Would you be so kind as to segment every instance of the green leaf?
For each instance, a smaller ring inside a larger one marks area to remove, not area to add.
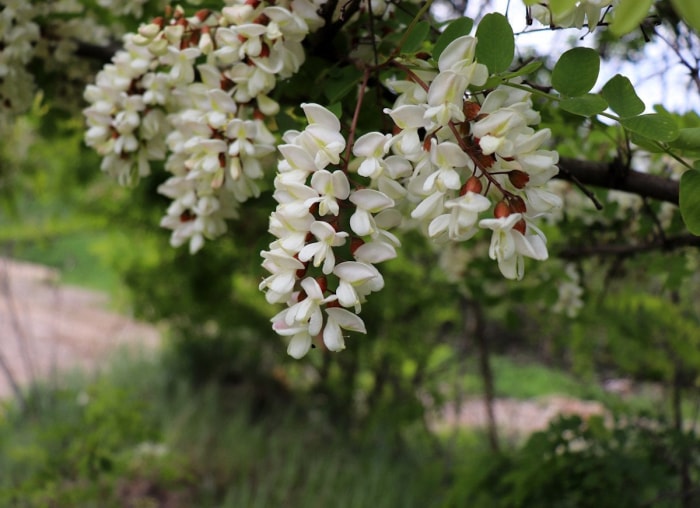
[[[666,114],[647,114],[629,118],[622,119],[621,124],[627,129],[632,132],[650,139],[663,142],[668,142],[673,140],[678,137],[679,131],[678,127],[674,119]]]
[[[505,74],[502,77],[505,79],[509,79],[520,76],[530,74],[538,69],[542,66],[542,62],[540,60],[536,60],[528,63],[515,71]]]
[[[685,22],[691,27],[700,32],[700,3],[696,0],[671,0],[671,2],[676,11]]]
[[[648,138],[632,132],[630,136],[630,141],[639,147],[651,153],[664,153],[665,151],[663,147],[658,145]]]
[[[573,114],[586,117],[590,117],[602,112],[608,107],[608,104],[604,98],[596,94],[587,94],[578,97],[574,97],[562,100],[559,104],[562,109]]]
[[[489,71],[493,74],[506,71],[512,63],[515,47],[514,37],[512,28],[506,17],[497,13],[486,14],[477,27],[476,36],[478,40],[476,48],[476,60],[488,67]]]
[[[466,17],[461,17],[451,22],[445,29],[438,38],[434,46],[433,53],[433,58],[437,61],[444,50],[452,41],[464,35],[468,35],[471,31],[473,26],[473,19]]]
[[[571,10],[576,4],[576,0],[550,0],[549,4],[551,11],[554,15],[564,14]]]
[[[679,130],[678,137],[671,142],[670,146],[681,150],[696,151],[700,151],[700,127],[695,127],[691,128],[683,128]]]
[[[694,170],[688,170],[682,176],[680,182],[680,189],[679,202],[681,215],[689,231],[695,235],[700,235],[700,171]]]
[[[613,18],[610,26],[610,30],[614,35],[621,36],[630,32],[640,25],[642,21],[648,13],[654,0],[621,0],[619,4],[613,9]]]
[[[590,91],[597,80],[600,67],[600,59],[598,53],[591,48],[577,47],[565,52],[556,63],[552,72],[552,86],[557,90],[564,95],[573,97],[582,95]]]
[[[636,93],[633,86],[628,78],[621,75],[617,74],[604,85],[601,94],[608,102],[612,110],[616,112],[622,118],[630,117],[639,115],[644,112],[645,107],[643,102]]]
[[[330,103],[338,102],[349,93],[353,90],[356,85],[360,80],[363,73],[353,66],[348,66],[340,69],[336,68],[331,70],[329,78],[325,83],[323,91]]]
[[[416,24],[411,32],[408,36],[401,50],[404,53],[414,53],[421,49],[423,42],[427,39],[430,29],[430,24],[426,21],[421,21]]]

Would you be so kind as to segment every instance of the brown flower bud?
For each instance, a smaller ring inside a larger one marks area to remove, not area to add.
[[[526,172],[519,170],[513,170],[508,173],[508,177],[511,183],[515,188],[520,189],[525,187],[529,181],[530,177]]]

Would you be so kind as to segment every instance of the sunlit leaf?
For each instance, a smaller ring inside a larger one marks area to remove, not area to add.
[[[514,77],[526,75],[531,74],[542,66],[542,61],[536,60],[525,65],[513,72],[505,74],[506,75],[501,76],[506,79],[510,79]]]
[[[700,3],[696,0],[671,0],[672,5],[680,16],[686,23],[697,31],[700,31]]]
[[[586,117],[593,116],[604,111],[608,106],[608,104],[604,98],[596,94],[587,94],[581,96],[569,98],[561,101],[559,104],[562,109],[573,114]]]
[[[615,35],[620,36],[630,32],[640,25],[642,21],[648,13],[654,0],[621,0],[619,4],[613,9],[613,17],[610,26],[610,31]]]
[[[491,73],[499,73],[507,70],[511,64],[513,59],[515,47],[513,31],[511,26],[506,17],[497,13],[486,14],[477,27],[476,36],[478,40],[476,51],[476,57],[477,61],[487,66]]]
[[[603,96],[608,102],[612,110],[617,113],[622,118],[636,116],[644,112],[645,107],[643,102],[636,93],[632,84],[628,78],[621,75],[617,74],[604,85],[601,92]]]
[[[550,0],[549,5],[551,10],[554,15],[564,14],[571,10],[576,4],[577,0]]]
[[[574,97],[582,95],[590,91],[595,84],[598,77],[600,66],[600,58],[597,52],[590,48],[578,47],[565,52],[560,58],[555,65],[552,74],[552,86],[561,93],[566,96]]]
[[[620,120],[621,124],[630,131],[650,139],[665,142],[671,141],[678,137],[679,131],[676,121],[671,116],[662,114],[647,114]]]
[[[679,130],[678,137],[671,142],[670,146],[681,150],[696,151],[700,151],[700,127],[696,127],[692,128],[684,128]]]

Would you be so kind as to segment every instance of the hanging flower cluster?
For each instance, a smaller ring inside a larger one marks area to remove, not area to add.
[[[124,47],[98,75],[95,85],[88,86],[84,95],[90,106],[84,112],[89,127],[85,142],[103,156],[102,169],[127,186],[150,173],[150,161],[166,159],[164,168],[173,175],[158,190],[173,200],[160,224],[172,230],[171,242],[174,247],[188,242],[192,253],[202,248],[205,239],[215,238],[226,231],[226,219],[237,217],[238,204],[260,193],[256,182],[263,176],[264,160],[274,152],[274,139],[263,119],[278,112],[279,105],[268,96],[279,78],[288,78],[298,70],[305,58],[301,43],[307,34],[319,28],[324,22],[316,12],[321,2],[315,4],[310,0],[270,2],[237,0],[218,12],[204,9],[187,18],[179,7],[124,37]]]
[[[27,71],[26,66],[35,55],[35,46],[39,38],[39,27],[34,20],[37,14],[37,9],[23,0],[3,0],[0,4],[0,121],[28,108],[33,99],[34,85],[33,76]]]
[[[281,335],[291,337],[288,349],[290,355],[298,359],[307,353],[314,337],[321,335],[328,350],[337,351],[345,348],[342,329],[365,333],[365,325],[358,315],[367,295],[382,288],[385,282],[374,264],[396,257],[397,238],[388,231],[399,222],[393,200],[383,192],[351,185],[345,168],[339,167],[346,142],[340,131],[340,122],[334,114],[317,104],[303,104],[303,109],[309,124],[303,132],[289,131],[284,135],[285,144],[278,147],[283,156],[278,166],[274,197],[279,204],[270,217],[270,232],[277,238],[263,254],[263,267],[271,273],[260,285],[270,303],[286,303],[287,307],[273,318],[273,329]]]
[[[493,231],[489,254],[506,278],[521,279],[524,272],[524,256],[543,261],[548,256],[544,234],[535,226],[533,219],[561,205],[559,198],[545,188],[546,182],[557,174],[558,153],[540,148],[550,137],[549,129],[535,130],[532,126],[539,122],[539,114],[533,110],[529,92],[504,84],[491,91],[471,93],[470,88],[484,85],[488,77],[488,69],[474,60],[476,38],[463,36],[450,43],[440,56],[437,69],[428,69],[420,62],[410,63],[417,71],[404,66],[408,75],[408,80],[390,82],[389,86],[399,94],[393,108],[385,110],[395,122],[398,132],[384,147],[386,151],[402,158],[409,165],[407,177],[399,179],[407,191],[406,199],[410,204],[410,215],[431,238],[440,241],[463,241],[473,237],[481,228]]]
[[[531,17],[537,20],[544,25],[563,28],[575,27],[579,29],[586,25],[591,33],[601,20],[605,12],[613,4],[613,0],[581,0],[577,2],[564,12],[555,14],[551,10],[548,0],[544,0],[533,4],[529,7]]]
[[[273,318],[273,328],[281,335],[291,337],[288,353],[297,358],[306,353],[317,335],[331,351],[345,347],[341,329],[365,332],[364,323],[357,315],[368,294],[383,288],[383,277],[373,265],[395,257],[399,241],[391,232],[406,215],[433,240],[461,242],[470,239],[481,229],[491,230],[490,258],[496,260],[503,275],[511,279],[523,278],[525,256],[542,261],[548,257],[545,235],[532,223],[536,217],[560,205],[560,199],[543,186],[557,173],[558,153],[540,148],[551,134],[547,129],[536,131],[532,126],[540,122],[527,92],[506,84],[488,92],[471,93],[469,89],[484,86],[489,76],[488,68],[474,60],[476,39],[466,35],[451,42],[440,56],[436,69],[421,60],[397,63],[408,78],[387,83],[398,95],[393,107],[385,110],[397,126],[393,134],[371,132],[359,137],[351,148],[355,160],[341,160],[346,144],[337,118],[329,111],[316,104],[303,105],[309,125],[303,132],[287,132],[279,149],[283,156],[275,182],[275,198],[279,204],[270,219],[270,232],[277,238],[263,254],[263,265],[271,274],[260,285],[270,303],[285,302],[288,307]]]

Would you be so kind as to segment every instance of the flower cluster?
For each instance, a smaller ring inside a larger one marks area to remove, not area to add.
[[[536,3],[530,6],[530,16],[544,25],[563,28],[575,27],[581,29],[585,24],[588,28],[592,32],[601,20],[605,11],[613,4],[613,0],[581,0],[577,2],[564,12],[555,14],[551,10],[548,0],[544,0]]]
[[[279,105],[268,96],[279,78],[288,78],[298,70],[305,58],[301,43],[308,33],[320,27],[324,21],[317,15],[318,5],[309,0],[295,0],[271,3],[240,0],[225,6],[220,13],[204,9],[187,18],[181,7],[139,28],[138,33],[125,35],[123,48],[99,74],[95,84],[86,88],[85,97],[91,105],[84,111],[89,127],[85,142],[103,156],[102,169],[124,184],[133,184],[150,172],[150,161],[166,159],[164,168],[172,175],[158,190],[173,200],[160,224],[172,230],[171,243],[176,246],[189,242],[190,252],[197,252],[205,241],[226,232],[226,219],[237,217],[237,204],[259,194],[257,182],[262,176],[266,160],[274,151],[274,139],[263,119],[278,112]]]
[[[24,0],[1,0],[0,5],[0,119],[7,118],[12,115],[27,110],[33,99],[34,83],[32,75],[27,71],[26,66],[32,59],[35,53],[34,47],[39,39],[39,25],[33,20],[37,14],[36,8]]]
[[[556,304],[552,307],[552,311],[559,314],[565,314],[571,318],[576,317],[583,306],[582,296],[584,292],[581,286],[580,276],[576,269],[575,265],[568,263],[565,268],[566,279],[561,280],[557,282],[558,298]]]
[[[474,236],[480,228],[492,230],[490,257],[496,260],[503,275],[511,280],[523,277],[524,257],[542,260],[548,257],[544,234],[533,224],[533,219],[560,205],[560,199],[544,187],[557,172],[558,153],[540,148],[551,137],[548,129],[536,131],[532,126],[539,122],[539,114],[532,109],[530,94],[515,83],[502,85],[489,92],[470,93],[470,86],[479,89],[488,79],[488,69],[474,60],[476,38],[463,36],[450,43],[440,56],[436,70],[419,61],[402,66],[408,75],[408,80],[395,80],[387,84],[398,94],[393,108],[385,110],[394,121],[398,132],[381,148],[389,157],[376,164],[404,168],[399,180],[405,189],[411,216],[430,237],[439,241],[464,241]],[[482,213],[492,210],[491,217],[482,218]],[[396,169],[386,173],[396,175]]]
[[[495,90],[474,92],[485,84],[490,72],[474,59],[476,39],[465,35],[448,44],[434,67],[422,60],[397,63],[408,79],[391,81],[388,86],[398,94],[393,107],[385,110],[397,126],[393,134],[370,132],[359,137],[351,148],[354,160],[340,158],[346,144],[337,118],[330,111],[311,103],[303,106],[309,125],[303,132],[286,132],[275,184],[277,207],[270,219],[270,232],[277,238],[263,254],[263,267],[271,273],[260,285],[270,303],[287,303],[287,308],[273,318],[273,328],[281,335],[291,337],[288,352],[296,358],[306,354],[314,338],[321,335],[327,348],[336,351],[344,347],[341,329],[365,332],[364,323],[357,315],[368,294],[383,287],[383,278],[373,264],[394,258],[400,241],[390,232],[407,216],[433,240],[461,242],[472,238],[480,229],[491,230],[490,257],[497,261],[502,275],[513,280],[523,277],[525,256],[542,261],[548,256],[544,234],[533,223],[535,218],[560,205],[560,199],[544,186],[557,172],[558,153],[540,148],[551,135],[547,129],[536,131],[532,126],[540,122],[528,94],[517,82],[499,86]]]
[[[303,109],[310,125],[302,132],[288,131],[279,149],[283,156],[278,166],[274,197],[278,204],[270,219],[270,231],[275,237],[268,251],[262,252],[264,268],[272,274],[259,284],[270,303],[286,303],[287,307],[273,318],[273,329],[281,335],[291,337],[288,349],[290,355],[298,359],[307,353],[314,337],[320,336],[328,350],[337,351],[345,347],[342,329],[365,333],[365,325],[358,315],[367,295],[382,288],[385,282],[374,264],[396,257],[398,239],[388,231],[398,223],[393,199],[381,191],[351,185],[345,167],[339,167],[346,142],[340,131],[340,122],[334,114],[317,104],[303,104]]]

